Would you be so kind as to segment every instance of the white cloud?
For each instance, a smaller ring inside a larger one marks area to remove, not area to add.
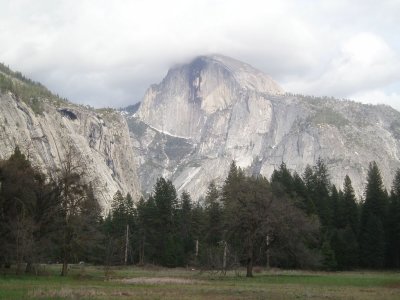
[[[172,64],[185,62],[197,55],[212,53],[220,53],[248,62],[269,74],[287,89],[312,94],[343,96],[374,90],[390,95],[386,87],[398,79],[400,42],[398,36],[400,29],[397,13],[400,9],[400,1],[347,1],[343,0],[311,1],[219,0],[190,1],[184,0],[111,1],[103,0],[43,0],[39,1],[19,0],[0,0],[0,60],[40,81],[56,92],[72,100],[98,106],[122,106],[138,101],[150,84],[160,81]]]
[[[289,90],[309,94],[325,95],[349,98],[352,94],[366,95],[370,95],[370,90],[374,89],[376,93],[378,88],[382,89],[380,95],[385,95],[384,88],[400,81],[400,57],[383,39],[378,36],[371,33],[362,32],[352,37],[343,42],[337,55],[333,57],[331,61],[319,76],[305,80],[298,79],[291,82],[286,83],[285,87]],[[388,97],[380,97],[382,102],[387,101]],[[362,97],[357,97],[357,99],[362,99]]]

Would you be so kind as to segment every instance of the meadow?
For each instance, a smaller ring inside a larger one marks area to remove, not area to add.
[[[115,267],[105,271],[104,267],[72,265],[68,277],[59,277],[60,266],[56,265],[42,266],[41,273],[46,275],[13,275],[9,269],[7,274],[3,272],[0,276],[0,299],[381,299],[400,299],[400,272],[369,272],[365,271],[343,272],[316,272],[306,271],[270,270],[266,271],[258,268],[254,278],[246,278],[244,271],[229,272],[224,276],[218,273],[188,269],[170,269],[154,267],[141,268],[137,267]]]

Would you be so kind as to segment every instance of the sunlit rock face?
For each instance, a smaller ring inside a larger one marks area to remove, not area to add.
[[[62,101],[58,103],[44,99],[40,99],[40,113],[36,112],[28,105],[9,92],[2,92],[0,96],[0,158],[5,159],[9,157],[17,145],[26,154],[34,165],[40,168],[49,176],[54,176],[60,167],[60,162],[64,161],[66,150],[72,147],[77,154],[77,159],[86,171],[85,180],[93,186],[98,200],[106,211],[109,207],[114,194],[118,189],[125,193],[131,193],[135,198],[139,199],[140,187],[136,169],[136,162],[126,120],[118,112],[107,110],[96,110]]]
[[[147,92],[137,113],[139,119],[159,130],[171,134],[200,141],[204,134],[202,130],[209,124],[208,118],[226,110],[230,110],[244,98],[253,93],[252,97],[257,97],[254,92],[269,93],[274,95],[283,93],[283,91],[271,78],[248,65],[223,56],[212,56],[208,57],[199,57],[187,65],[178,66],[170,70],[164,80],[158,85],[151,86]],[[219,122],[216,131],[221,130],[226,131],[226,128],[222,128],[223,124]]]
[[[387,106],[374,106],[327,98],[320,98],[287,94],[268,76],[247,64],[222,56],[203,56],[195,59],[190,63],[172,68],[160,84],[150,86],[137,112],[127,116],[133,146],[139,162],[139,175],[143,192],[150,192],[157,177],[162,176],[171,179],[179,191],[187,190],[195,199],[204,196],[208,183],[214,179],[221,185],[233,160],[249,174],[260,174],[268,177],[284,161],[291,170],[302,174],[307,165],[313,165],[319,157],[325,160],[333,183],[341,187],[346,173],[350,176],[358,196],[362,196],[369,163],[374,160],[378,162],[387,187],[389,188],[396,168],[400,167],[399,159],[400,113]]]

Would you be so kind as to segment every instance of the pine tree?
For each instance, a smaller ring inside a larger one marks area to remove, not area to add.
[[[195,250],[194,248],[195,254],[195,263],[197,263],[199,258],[203,253],[203,251],[206,247],[205,237],[207,233],[207,229],[208,219],[206,215],[204,207],[203,207],[198,200],[192,207],[192,222],[191,226],[192,230],[192,234],[195,245]]]
[[[322,226],[322,230],[326,232],[332,229],[333,221],[333,205],[331,201],[329,192],[331,189],[331,185],[327,168],[323,160],[319,158],[316,163],[314,167],[307,166],[304,172],[303,177],[304,182],[307,189],[307,193],[316,209],[319,218]]]
[[[167,181],[162,177],[157,180],[154,189],[154,197],[157,213],[156,225],[155,232],[157,232],[157,239],[155,247],[155,255],[157,258],[159,264],[166,266],[174,266],[181,265],[182,261],[179,259],[182,257],[181,253],[183,248],[182,243],[179,242],[177,234],[177,228],[176,219],[178,202],[176,190],[171,181]]]
[[[370,214],[366,220],[361,232],[360,249],[360,261],[362,266],[372,268],[382,268],[385,263],[385,234],[383,225],[381,220],[374,214]]]
[[[346,175],[344,182],[344,192],[339,192],[335,198],[337,197],[334,223],[335,227],[331,245],[335,252],[336,260],[340,269],[349,269],[358,265],[358,255],[359,249],[357,239],[359,225],[358,210],[355,198],[354,190],[353,190],[350,178]],[[331,198],[334,197],[335,192],[333,190]]]
[[[182,241],[183,248],[182,251],[183,258],[178,259],[186,264],[189,264],[190,255],[193,254],[195,245],[194,244],[193,234],[192,230],[192,203],[190,195],[185,191],[181,194],[180,203],[179,217],[180,227],[180,238]]]
[[[342,207],[339,213],[344,216],[344,223],[341,228],[344,228],[349,225],[355,235],[357,235],[359,230],[359,210],[357,205],[356,200],[355,194],[352,185],[350,177],[347,174],[344,181]]]
[[[352,226],[347,225],[344,229],[336,229],[334,237],[334,246],[333,246],[335,253],[336,260],[338,265],[339,269],[350,269],[356,267],[358,264],[358,256],[359,248],[356,235],[351,227]]]
[[[113,199],[111,205],[111,210],[112,228],[112,232],[114,236],[123,236],[127,222],[127,211],[126,202],[124,197],[121,192],[119,190],[114,194]]]
[[[146,225],[148,224],[146,218],[146,203],[145,198],[141,197],[138,202],[136,207],[137,211],[137,225],[136,229],[137,231],[136,233],[138,241],[138,247],[139,265],[144,265],[145,255],[146,230]]]
[[[313,176],[312,196],[318,212],[320,219],[322,225],[328,230],[332,226],[332,222],[333,210],[332,203],[330,202],[329,191],[331,187],[328,171],[324,162],[320,157],[314,167]]]
[[[126,247],[125,252],[126,250],[125,257],[126,263],[134,263],[133,258],[133,249],[134,251],[136,245],[135,242],[136,221],[137,217],[137,212],[134,204],[133,199],[130,193],[127,193],[126,197],[125,198],[126,218],[125,241],[126,245],[124,246]]]
[[[79,230],[77,230],[74,245],[76,248],[75,252],[80,261],[85,261],[101,263],[103,260],[105,250],[103,246],[104,236],[102,229],[103,221],[101,208],[97,200],[94,195],[93,187],[90,184],[86,189],[86,196],[82,203],[79,219]]]
[[[8,160],[0,162],[0,259],[8,263],[17,262],[17,273],[21,272],[20,267],[26,260],[29,267],[37,250],[36,246],[38,234],[39,221],[36,214],[40,196],[40,191],[45,185],[45,176],[33,168],[28,160],[17,146]]]
[[[392,187],[389,206],[388,215],[388,230],[387,234],[388,238],[387,243],[387,266],[393,268],[400,268],[400,168],[396,172]]]
[[[126,197],[125,198],[125,206],[127,218],[127,222],[130,227],[132,227],[131,229],[133,232],[133,228],[135,224],[135,219],[136,211],[133,199],[130,193],[127,193]]]
[[[111,209],[105,221],[105,229],[108,235],[108,246],[107,263],[124,264],[133,263],[133,251],[135,248],[135,234],[137,234],[136,223],[136,209],[135,209],[132,197],[129,193],[124,197],[119,189],[114,195],[111,205]]]
[[[342,197],[339,195],[343,194],[339,192],[334,184],[331,189],[330,201],[332,206],[332,208],[333,226],[337,228],[341,226],[339,224],[343,223],[342,219],[342,215],[340,209],[342,205]]]
[[[293,178],[290,172],[287,168],[286,163],[282,162],[278,170],[274,170],[274,171],[271,177],[271,182],[272,186],[277,184],[281,186],[285,193],[293,198],[295,197],[294,182]]]
[[[222,205],[221,207],[219,192],[216,186],[214,181],[211,181],[208,188],[205,200],[205,212],[207,216],[206,222],[205,233],[205,241],[208,245],[212,246],[216,246],[223,238],[223,230],[222,226],[223,218]]]
[[[321,250],[323,257],[322,265],[324,269],[329,270],[335,270],[337,267],[337,262],[335,257],[335,253],[330,244],[329,240],[326,237],[322,244]]]
[[[158,231],[158,214],[156,204],[153,196],[150,196],[147,201],[143,198],[140,199],[137,205],[137,235],[139,240],[138,244],[139,252],[139,264],[142,265],[146,262],[153,262],[157,259],[156,255],[157,253],[155,247],[159,241],[160,237]]]
[[[385,244],[385,237],[384,224],[386,216],[386,207],[387,203],[382,178],[377,164],[374,162],[369,166],[365,196],[365,200],[362,207],[360,230],[360,264],[365,267],[380,268],[384,266]]]
[[[304,211],[308,216],[315,215],[316,215],[316,209],[314,203],[311,198],[308,192],[307,193],[307,188],[303,180],[300,176],[300,175],[295,172],[293,175],[293,187],[294,191],[296,194],[296,206]],[[310,168],[311,172],[313,171]]]
[[[235,161],[232,161],[228,175],[226,179],[225,180],[222,190],[222,199],[224,202],[228,202],[235,198],[238,191],[239,185],[244,181],[245,177],[244,173],[242,169],[237,167]]]

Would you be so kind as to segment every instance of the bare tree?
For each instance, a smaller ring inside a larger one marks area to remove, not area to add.
[[[56,180],[59,191],[59,197],[61,222],[62,238],[61,244],[62,266],[61,276],[66,276],[68,272],[68,264],[73,254],[73,244],[75,241],[77,224],[79,221],[79,216],[81,208],[86,196],[86,189],[87,187],[84,181],[86,175],[85,172],[85,166],[83,158],[72,144],[73,143],[67,143],[63,160],[61,162],[61,166],[58,172]]]

